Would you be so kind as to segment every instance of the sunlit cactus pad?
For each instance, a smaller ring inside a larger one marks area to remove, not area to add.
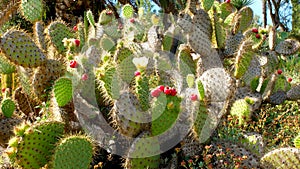
[[[7,59],[16,64],[25,67],[36,67],[41,65],[45,63],[46,58],[45,54],[41,51],[34,42],[25,32],[13,29],[12,29],[8,31],[1,37],[0,47],[2,51],[5,55]]]
[[[280,148],[272,151],[271,151],[263,156],[260,161],[262,166],[265,168],[287,169],[298,168],[300,165],[300,149],[296,148]]]

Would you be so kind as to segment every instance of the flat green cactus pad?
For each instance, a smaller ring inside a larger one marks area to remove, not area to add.
[[[5,54],[6,58],[17,65],[19,65],[25,67],[37,67],[43,65],[46,59],[46,57],[44,53],[37,46],[34,42],[26,33],[19,30],[12,29],[3,34],[0,44],[1,51]]]
[[[64,106],[70,102],[72,98],[73,91],[72,90],[72,83],[71,79],[64,77],[62,77],[55,82],[54,86],[54,90],[55,98],[58,104],[58,106]]]
[[[21,3],[21,9],[20,7],[23,16],[28,20],[31,22],[35,22],[41,20],[44,14],[44,5],[42,0],[22,0]]]
[[[61,139],[57,146],[53,155],[53,159],[51,162],[53,169],[73,169],[77,168],[84,169],[88,169],[93,156],[93,145],[90,139],[84,136],[79,136],[73,135],[75,136],[72,136]]]

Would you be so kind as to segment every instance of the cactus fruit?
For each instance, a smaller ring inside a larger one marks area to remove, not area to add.
[[[24,67],[35,67],[43,65],[46,59],[46,57],[44,53],[39,49],[30,37],[24,32],[18,30],[12,29],[3,34],[0,44],[1,51],[5,54],[6,58],[17,65],[20,65]]]
[[[54,95],[57,102],[60,107],[64,106],[69,103],[72,99],[73,92],[72,87],[72,81],[71,79],[66,77],[62,77],[62,78],[57,79],[53,87],[54,89]]]
[[[295,147],[298,148],[300,148],[300,133],[295,137],[293,142]]]
[[[269,152],[262,157],[260,161],[263,168],[268,168],[285,169],[290,168],[290,169],[294,168],[298,168],[300,165],[300,149],[294,148],[290,148],[286,147],[288,148],[280,148]]]
[[[113,18],[113,14],[112,11],[108,10],[103,10],[100,14],[98,22],[100,25],[105,25],[111,22]]]
[[[141,134],[133,141],[132,145],[129,150],[128,154],[128,158],[126,159],[125,166],[126,169],[143,169],[141,168],[148,169],[155,169],[159,168],[160,160],[160,147],[158,139],[155,137],[149,137],[152,135],[148,132],[145,132]]]
[[[72,31],[65,25],[67,24],[62,21],[54,21],[53,23],[52,21],[48,27],[47,26],[49,38],[59,52],[65,52],[66,50],[65,46],[64,45],[63,40],[64,38],[69,39],[74,38],[74,35]]]
[[[42,0],[33,0],[35,1],[22,0],[20,6],[21,4],[21,9],[20,7],[23,17],[24,15],[24,18],[33,23],[37,21],[42,20],[44,15],[44,4]]]
[[[156,113],[160,113],[160,111],[158,112],[152,111],[152,124],[151,129],[153,137],[154,136],[162,134],[172,127],[174,125],[178,118],[178,116],[180,112],[180,106],[181,98],[177,96],[174,96],[161,94],[157,99],[155,99],[152,105],[154,109],[155,110],[154,106],[155,107],[159,106],[158,107],[162,108],[163,112],[159,115]],[[161,99],[166,99],[166,105],[160,105],[162,104]]]
[[[85,136],[81,136],[73,135],[74,136],[70,136],[60,139],[55,148],[50,164],[51,168],[56,169],[69,168],[88,169],[92,160],[93,154],[93,144],[91,140]]]
[[[292,39],[287,39],[283,41],[282,41],[278,44],[276,45],[275,50],[278,53],[284,55],[290,55],[296,53],[300,48],[300,42],[296,40]]]
[[[238,11],[233,20],[234,24],[233,33],[235,34],[239,32],[243,32],[247,29],[248,29],[252,22],[253,18],[253,11],[250,7],[246,6],[244,7]]]
[[[19,140],[18,142],[11,145],[9,151],[7,152],[8,156],[12,162],[21,167],[25,169],[38,169],[42,167],[47,164],[51,157],[53,151],[55,147],[55,143],[58,141],[58,137],[62,136],[64,129],[64,125],[60,122],[43,122],[43,123],[32,125],[34,126],[23,125],[23,127],[18,129],[18,133],[15,133],[17,139],[13,138],[11,139]],[[20,137],[20,131],[25,131]]]
[[[16,109],[16,106],[13,100],[9,98],[5,98],[7,99],[2,100],[1,105],[1,110],[4,116],[8,118],[12,117],[13,114]]]
[[[11,118],[7,118],[3,117],[0,113],[0,146],[5,147],[6,147],[9,140],[14,134],[13,130],[15,126],[19,125],[22,121],[22,119],[17,117]]]
[[[122,12],[123,16],[127,19],[129,19],[133,17],[134,11],[133,7],[129,4],[127,4],[122,7]]]
[[[252,42],[250,41],[244,41],[241,45],[238,51],[238,53],[236,57],[235,64],[235,69],[234,76],[239,79],[240,78],[245,74],[249,67],[254,54],[251,50],[252,44]]]
[[[239,120],[239,125],[241,125],[246,121],[244,120],[248,121],[250,119],[251,115],[250,107],[246,100],[244,99],[238,99],[240,100],[236,100],[233,104],[230,111],[230,114],[234,116],[237,116]]]

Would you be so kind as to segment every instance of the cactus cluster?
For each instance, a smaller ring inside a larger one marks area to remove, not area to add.
[[[35,22],[33,39],[24,31],[13,27],[1,36],[0,43],[1,54],[0,61],[1,81],[2,85],[12,89],[14,98],[5,92],[1,104],[1,111],[5,117],[1,118],[1,144],[6,144],[8,139],[12,134],[12,127],[21,121],[13,115],[16,109],[22,112],[26,117],[44,115],[44,118],[57,119],[64,122],[36,122],[30,125],[26,123],[14,129],[15,137],[10,139],[7,153],[12,163],[23,168],[89,168],[93,155],[92,137],[101,146],[114,152],[114,143],[121,141],[122,150],[125,160],[124,167],[129,169],[152,168],[160,168],[162,153],[174,147],[182,140],[181,148],[185,157],[203,156],[203,163],[208,166],[212,164],[221,168],[231,166],[239,162],[240,167],[276,166],[283,157],[287,163],[282,167],[294,167],[299,165],[299,150],[293,148],[276,150],[265,155],[259,160],[263,153],[260,137],[246,136],[238,143],[231,143],[223,141],[212,143],[212,149],[207,148],[223,116],[228,113],[237,118],[240,126],[250,121],[253,113],[265,101],[274,104],[282,104],[286,100],[299,100],[299,85],[293,86],[282,72],[278,71],[279,55],[290,55],[299,50],[299,42],[293,39],[287,39],[275,45],[274,29],[269,30],[272,36],[267,37],[264,29],[249,29],[253,19],[253,10],[249,7],[238,8],[227,2],[221,3],[210,0],[201,0],[201,4],[195,0],[189,0],[185,9],[181,11],[177,18],[166,16],[165,20],[159,17],[146,15],[141,8],[137,14],[130,4],[121,6],[122,18],[115,19],[112,10],[102,10],[97,19],[91,10],[85,12],[83,19],[71,30],[64,21],[56,20],[44,26],[42,22],[44,9],[44,1],[24,1],[20,3],[22,13],[27,20]],[[80,123],[81,130],[88,133],[92,138],[80,135],[64,136],[65,132],[73,129],[72,124],[73,120]],[[20,80],[16,83],[21,86],[15,89],[13,83],[4,75],[13,75],[17,72]],[[50,101],[51,110],[44,108],[39,112],[37,105]],[[227,60],[233,61],[229,70],[225,65]],[[170,21],[168,29],[163,26],[166,20]],[[73,6],[67,0],[60,5]],[[97,107],[105,108],[106,112],[100,112]],[[295,145],[298,146],[299,139],[295,138]],[[265,47],[268,40],[270,45]]]

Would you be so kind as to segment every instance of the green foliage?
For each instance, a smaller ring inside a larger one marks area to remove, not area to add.
[[[246,6],[249,6],[253,4],[254,2],[254,0],[232,0],[231,3],[239,10]]]

